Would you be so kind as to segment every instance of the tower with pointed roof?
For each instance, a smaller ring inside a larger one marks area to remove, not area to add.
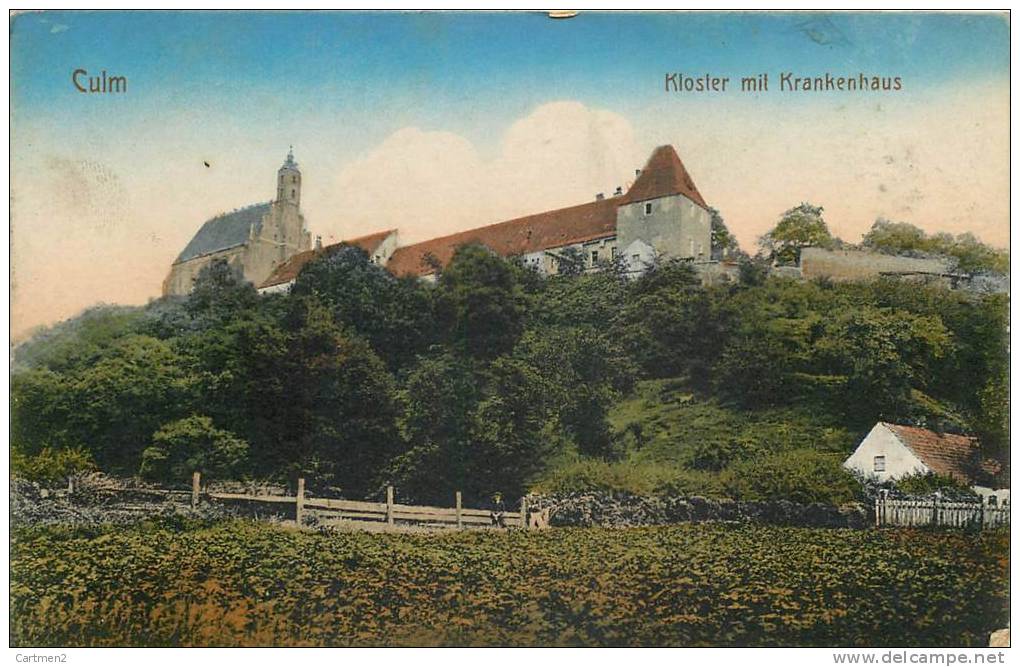
[[[300,207],[301,183],[301,173],[297,164],[294,159],[293,150],[292,145],[283,164],[278,171],[277,184],[277,201],[282,203],[289,204]]]
[[[706,203],[673,147],[665,145],[656,148],[644,168],[640,172],[617,211],[616,222],[617,244],[624,257],[634,262],[644,262],[661,257],[687,259],[696,262],[707,262],[711,256],[711,217]]]
[[[214,262],[224,262],[241,279],[259,285],[292,257],[311,248],[311,237],[300,209],[301,191],[301,173],[291,148],[277,174],[276,197],[273,201],[252,205],[213,217],[205,222],[174,262],[163,285],[163,295],[184,295],[191,291],[195,279],[205,267]]]

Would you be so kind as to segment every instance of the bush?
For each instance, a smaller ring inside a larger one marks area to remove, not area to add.
[[[969,486],[951,477],[939,475],[933,472],[929,472],[905,476],[895,481],[894,488],[903,494],[911,496],[928,496],[937,493],[955,500],[962,500],[977,499],[978,495],[971,490]]]
[[[81,448],[59,449],[43,448],[38,454],[28,455],[15,448],[11,449],[10,476],[36,482],[45,485],[63,484],[69,476],[93,470],[95,466],[89,453]]]
[[[153,436],[153,445],[143,451],[140,474],[149,479],[164,481],[188,479],[194,471],[215,475],[231,476],[248,454],[248,444],[231,433],[214,427],[210,417],[194,415],[193,416],[166,424]]]
[[[861,494],[861,485],[841,464],[841,457],[808,449],[801,449],[770,454],[760,458],[738,462],[726,469],[721,476],[725,489],[735,500],[787,500],[800,503],[823,503],[838,505],[852,501]]]
[[[600,491],[604,492],[627,493],[644,496],[659,495],[698,495],[720,497],[725,492],[716,475],[700,471],[686,470],[674,467],[658,462],[643,462],[625,461],[611,462],[595,459],[583,459],[552,470],[531,486],[534,493],[554,495]]]

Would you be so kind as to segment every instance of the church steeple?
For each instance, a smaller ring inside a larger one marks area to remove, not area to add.
[[[298,207],[300,203],[301,183],[301,173],[294,158],[292,145],[284,162],[278,172],[277,195],[277,201],[284,203],[291,203]]]

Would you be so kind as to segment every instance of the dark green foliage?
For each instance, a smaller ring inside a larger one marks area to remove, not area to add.
[[[727,228],[720,212],[714,208],[709,208],[711,229],[711,255],[712,259],[718,260],[735,253],[739,252],[739,245],[736,239]]]
[[[475,358],[492,359],[511,350],[523,329],[525,312],[523,291],[510,264],[481,246],[462,246],[442,273],[440,279],[439,305],[441,321],[446,327],[450,341],[458,349]]]
[[[162,299],[139,309],[94,309],[17,347],[12,378],[12,447],[25,460],[85,453],[104,471],[133,475],[157,431],[203,414],[212,428],[248,445],[236,466],[215,466],[212,475],[258,475],[339,487],[348,497],[376,496],[385,483],[394,483],[403,498],[447,504],[457,489],[475,503],[500,490],[511,501],[535,482],[560,478],[564,487],[590,480],[601,487],[694,489],[714,493],[744,467],[802,450],[845,456],[878,418],[980,435],[986,453],[1003,459],[1008,451],[1008,296],[976,294],[892,279],[845,283],[768,278],[759,263],[747,261],[738,285],[705,288],[689,262],[661,262],[636,280],[614,271],[543,278],[516,260],[504,260],[478,245],[459,249],[435,284],[395,278],[349,247],[308,264],[290,293],[260,296],[225,265],[213,265],[200,276],[189,298]],[[192,448],[153,449],[144,455],[145,470],[185,476],[187,467],[217,458],[214,437],[195,437]],[[820,209],[804,205],[792,211],[775,242],[788,254],[825,231]],[[795,468],[835,484],[835,496],[845,497],[839,477],[815,460]],[[789,492],[779,484],[727,488],[744,494]]]
[[[842,457],[809,449],[800,449],[776,453],[745,460],[730,466],[721,477],[729,497],[738,500],[756,500],[783,499],[800,503],[811,503],[815,502],[837,505],[855,500],[861,492],[859,484],[851,474],[842,467]]]
[[[971,490],[969,486],[951,477],[939,475],[933,472],[910,475],[896,480],[894,486],[900,493],[910,496],[927,496],[938,493],[954,500],[978,500],[978,496]]]
[[[236,475],[248,453],[248,444],[228,432],[214,427],[211,419],[205,416],[194,415],[165,425],[153,435],[153,444],[142,453],[139,473],[145,478],[163,481],[182,483],[190,479],[193,471],[220,478],[229,478]]]
[[[398,279],[381,267],[371,262],[363,250],[353,247],[345,247],[309,263],[299,275],[292,290],[293,296],[313,296],[332,310],[335,321],[369,342],[375,352],[394,370],[405,367],[435,340],[436,332],[430,291],[414,278]]]
[[[10,473],[12,477],[28,480],[49,486],[62,486],[69,476],[94,470],[95,466],[89,453],[82,448],[58,449],[45,448],[32,456],[24,453],[15,446],[11,447]]]
[[[805,247],[832,248],[841,242],[831,235],[822,215],[824,208],[805,203],[784,212],[778,224],[759,240],[761,253],[770,259],[780,264],[798,264],[800,259],[800,250]]]
[[[972,234],[964,233],[954,237],[947,233],[928,235],[921,229],[908,223],[894,222],[879,217],[862,240],[862,246],[889,254],[913,256],[941,255],[953,258],[959,271],[967,273],[996,273],[1003,274],[1009,272],[1009,251],[996,249],[981,242]]]

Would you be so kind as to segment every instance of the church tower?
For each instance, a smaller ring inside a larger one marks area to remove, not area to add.
[[[291,146],[284,163],[278,171],[277,188],[277,201],[281,203],[292,204],[296,207],[300,206],[301,184],[301,173],[294,159],[293,152],[293,147]]]

